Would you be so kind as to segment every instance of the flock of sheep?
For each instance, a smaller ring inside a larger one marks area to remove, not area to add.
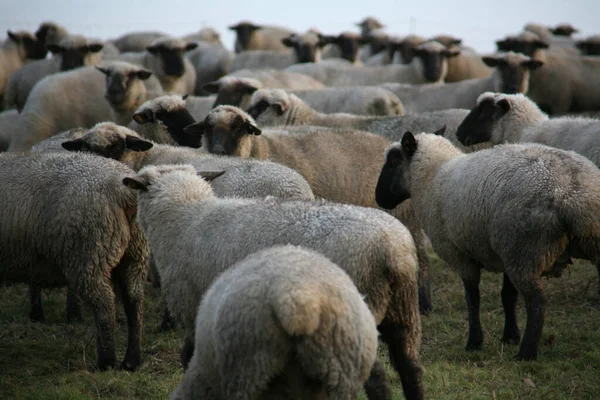
[[[391,388],[377,353],[378,341],[385,344],[407,400],[425,398],[420,357],[421,315],[432,311],[428,251],[429,246],[463,279],[470,326],[466,350],[482,349],[479,282],[482,270],[503,273],[502,302],[506,319],[502,342],[520,345],[517,360],[536,360],[548,302],[540,284],[541,276],[559,277],[575,257],[600,265],[600,120],[594,118],[600,111],[600,37],[570,38],[578,30],[567,24],[551,27],[529,24],[520,32],[497,40],[498,53],[481,55],[448,34],[430,38],[390,35],[374,17],[359,22],[360,31],[327,36],[312,28],[304,34],[245,21],[229,27],[236,32],[235,54],[224,48],[217,32],[210,28],[176,39],[160,32],[134,32],[106,42],[72,33],[56,23],[44,22],[35,33],[9,31],[0,49],[0,192],[0,282],[29,284],[32,320],[43,320],[41,289],[67,286],[67,320],[81,320],[81,303],[94,310],[99,368],[137,369],[141,363],[144,285],[149,272],[166,299],[164,328],[177,324],[185,330],[181,355],[185,379],[171,394],[175,399],[353,399],[364,388],[369,399],[391,399]],[[115,352],[116,297],[123,301],[128,327],[127,351],[120,365]],[[525,299],[527,321],[523,337],[516,322],[516,305],[519,294]]]

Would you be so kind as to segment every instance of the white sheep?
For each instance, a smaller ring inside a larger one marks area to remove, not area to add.
[[[527,324],[517,359],[536,360],[544,322],[547,300],[540,282],[543,275],[560,276],[572,257],[584,258],[597,264],[600,260],[600,170],[590,161],[576,153],[533,144],[523,145],[507,144],[465,155],[444,138],[435,135],[406,132],[400,143],[393,143],[386,152],[386,160],[377,185],[377,202],[381,207],[392,208],[408,198],[413,201],[416,214],[431,241],[434,250],[463,280],[469,316],[469,333],[466,350],[480,350],[484,341],[479,314],[480,295],[479,284],[482,270],[504,273],[502,299],[505,315],[504,343],[518,343],[520,339],[516,316],[516,306],[519,293],[524,297],[527,314]]]
[[[540,67],[543,63],[519,53],[510,52],[502,54],[482,57],[486,65],[494,68],[492,74],[487,77],[464,80],[459,82],[441,84],[413,85],[393,83],[382,84],[381,86],[393,92],[400,100],[408,113],[415,113],[453,108],[464,108],[469,109],[475,106],[477,99],[482,93],[490,91],[506,93],[527,93],[530,72]]]
[[[216,279],[204,296],[197,313],[194,354],[182,382],[171,395],[172,399],[186,399],[203,398],[209,391],[215,398],[258,397],[269,398],[320,397],[343,399],[355,399],[369,375],[377,356],[377,330],[375,320],[349,276],[325,257],[313,251],[290,245],[272,247],[252,254],[235,264]]]
[[[274,50],[282,52],[289,52],[288,48],[283,44],[282,39],[296,33],[288,29],[282,27],[271,25],[258,25],[248,21],[242,21],[237,24],[227,27],[236,33],[236,38],[234,46],[235,52],[238,53],[249,50]]]
[[[115,340],[116,315],[115,302],[117,294],[124,303],[128,326],[128,344],[122,367],[133,371],[142,363],[140,346],[142,327],[143,289],[148,267],[149,249],[145,237],[136,220],[137,199],[134,193],[123,186],[122,179],[134,172],[120,163],[92,155],[59,153],[0,153],[0,218],[2,225],[0,232],[0,280],[6,282],[20,282],[36,287],[66,287],[92,308],[96,323],[98,366],[100,370],[116,367]]]
[[[413,240],[408,230],[394,218],[378,210],[331,203],[261,200],[216,197],[208,183],[198,176],[195,169],[188,166],[145,167],[136,175],[124,179],[124,184],[139,190],[138,219],[149,241],[160,274],[162,286],[169,309],[187,331],[186,343],[182,352],[182,361],[186,366],[194,347],[194,322],[201,299],[216,277],[236,262],[259,250],[276,245],[290,244],[315,250],[331,260],[346,272],[363,295],[378,325],[382,340],[388,345],[392,365],[401,377],[405,396],[411,399],[423,399],[421,364],[418,357],[420,342],[420,318],[418,308],[417,277],[417,258]],[[180,250],[174,259],[173,245]],[[209,174],[218,181],[219,172]],[[224,246],[224,240],[236,246]]]

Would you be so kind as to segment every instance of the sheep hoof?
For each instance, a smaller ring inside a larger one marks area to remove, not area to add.
[[[522,350],[513,358],[517,361],[533,361],[537,359],[537,354],[528,354],[525,352],[523,352]]]
[[[507,335],[506,334],[502,337],[501,342],[505,344],[516,345],[520,343],[520,336],[519,334]]]
[[[142,362],[138,359],[129,360],[125,359],[121,364],[121,368],[124,370],[132,372],[137,370]]]
[[[116,359],[107,357],[105,358],[100,358],[98,359],[98,363],[96,371],[105,371],[109,369],[117,367],[116,366]]]
[[[470,352],[483,350],[482,349],[482,343],[467,343],[466,350],[466,351]]]
[[[45,317],[43,312],[39,310],[33,309],[29,314],[29,319],[33,322],[41,322],[45,321]]]

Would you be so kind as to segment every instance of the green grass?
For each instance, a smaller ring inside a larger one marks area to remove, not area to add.
[[[600,302],[596,270],[588,263],[576,263],[561,279],[544,280],[544,286],[549,299],[547,318],[538,362],[514,362],[517,346],[503,346],[499,341],[504,323],[500,297],[501,274],[484,274],[481,289],[482,321],[485,337],[483,352],[465,353],[467,329],[466,309],[461,282],[436,256],[432,255],[432,285],[435,310],[432,315],[422,318],[423,330],[422,359],[425,370],[424,381],[427,399],[600,399]],[[178,355],[181,332],[158,333],[156,328],[160,322],[161,302],[157,291],[148,285],[146,291],[143,350],[143,364],[139,371],[131,373],[121,371],[91,372],[95,362],[95,349],[93,321],[90,313],[86,313],[84,324],[64,324],[65,292],[57,289],[44,295],[46,323],[30,323],[27,317],[29,307],[26,287],[20,286],[0,287],[0,399],[66,399],[114,398],[165,399],[182,378]],[[118,317],[118,356],[122,358],[125,348],[126,327],[124,316],[121,311]],[[403,399],[398,377],[389,370],[397,399]],[[525,314],[522,301],[519,305],[520,326],[523,331]]]

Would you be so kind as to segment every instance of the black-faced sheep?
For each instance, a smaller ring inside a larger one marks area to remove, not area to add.
[[[248,50],[274,50],[282,52],[288,52],[289,50],[287,46],[283,44],[282,40],[296,32],[277,26],[263,25],[258,25],[248,21],[242,21],[237,24],[229,26],[229,29],[237,33],[234,47],[236,54]]]

